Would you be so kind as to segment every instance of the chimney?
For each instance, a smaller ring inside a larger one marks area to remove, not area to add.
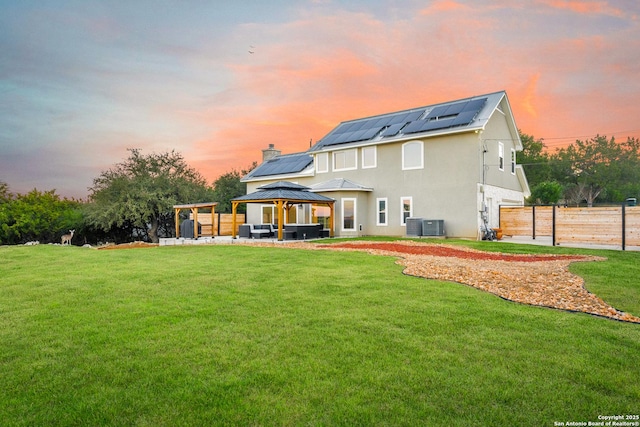
[[[267,149],[263,149],[262,151],[263,155],[263,162],[265,162],[270,159],[281,154],[281,151],[274,148],[274,144],[269,144],[269,146]]]

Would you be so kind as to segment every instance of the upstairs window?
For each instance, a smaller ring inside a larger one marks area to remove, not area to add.
[[[511,149],[511,173],[514,174],[515,174],[516,164],[516,151],[513,149]]]
[[[499,170],[504,171],[504,144],[501,142],[499,142],[498,145],[498,158]]]
[[[352,170],[357,168],[357,150],[353,149],[347,150],[337,151],[333,153],[333,170],[335,171]]]
[[[362,169],[369,168],[375,168],[377,165],[377,154],[376,146],[370,147],[362,147]]]
[[[403,144],[402,149],[402,170],[421,169],[424,167],[423,160],[423,142],[419,141],[414,141]]]
[[[316,156],[316,172],[319,173],[324,173],[328,172],[329,165],[328,154],[329,153],[318,153]]]

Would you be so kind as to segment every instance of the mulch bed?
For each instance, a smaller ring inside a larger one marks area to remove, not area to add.
[[[570,263],[584,261],[603,261],[601,257],[573,255],[517,255],[480,251],[469,248],[442,244],[426,244],[410,241],[383,243],[362,241],[358,242],[318,245],[318,248],[334,250],[357,250],[379,255],[387,255],[401,257],[397,262],[405,267],[404,274],[431,279],[458,282],[489,292],[509,301],[595,315],[626,322],[640,323],[640,318],[616,309],[585,289],[583,279],[569,272],[568,267]]]
[[[555,260],[559,259],[570,260],[584,260],[585,256],[573,255],[542,255],[510,254],[478,251],[466,248],[443,245],[427,244],[387,243],[364,242],[362,243],[346,243],[326,245],[320,245],[320,247],[327,248],[333,248],[354,249],[363,250],[367,249],[384,251],[415,255],[428,255],[444,257],[454,257],[468,259],[491,261],[533,262]]]

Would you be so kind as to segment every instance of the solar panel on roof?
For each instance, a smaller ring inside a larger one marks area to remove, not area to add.
[[[394,136],[397,135],[400,130],[404,125],[405,124],[403,121],[402,123],[398,123],[390,125],[389,127],[382,132],[381,136],[384,137]]]
[[[460,102],[458,103],[452,104],[448,106],[448,107],[443,115],[444,116],[448,116],[452,115],[457,114],[462,111],[468,102]]]
[[[464,111],[457,115],[454,119],[451,125],[453,126],[466,125],[467,125],[472,122],[473,118],[477,115],[477,111]]]
[[[388,125],[391,120],[391,117],[382,117],[375,122],[372,127],[374,128],[378,128],[379,129],[387,125]]]
[[[333,133],[332,133],[321,140],[321,144],[322,146],[327,145],[331,145],[337,138],[339,134]]]
[[[273,158],[262,164],[251,174],[256,177],[263,176],[276,175],[299,172],[305,169],[312,161],[312,156],[305,154],[297,156],[281,157]]]
[[[382,128],[383,127],[373,127],[375,128],[371,128],[368,130],[366,132],[363,136],[363,140],[368,140],[372,138],[378,134]]]
[[[350,137],[346,142],[352,142],[359,141],[364,139],[363,136],[367,133],[368,129],[360,129],[360,130],[353,132]]]
[[[448,106],[444,105],[446,106],[440,106],[436,107],[427,115],[426,120],[444,115],[444,114],[448,108]]]
[[[389,126],[402,123],[403,124],[411,120],[405,120],[409,115],[408,113],[404,113],[402,114],[397,114],[391,117],[391,119],[387,125],[389,125]]]
[[[416,120],[424,114],[424,110],[420,110],[422,111],[416,111],[408,114],[406,118],[405,117],[405,122],[408,122]]]
[[[410,122],[403,130],[403,134],[408,134],[412,133],[419,132],[426,122],[423,120],[418,120],[416,121]]]
[[[437,120],[433,120],[426,123],[419,131],[426,131],[442,129],[449,127],[450,127],[454,119],[455,118],[448,118],[450,119]]]
[[[353,130],[353,128],[358,124],[355,122],[351,122],[349,123],[345,123],[340,125],[334,132],[337,133],[344,133]]]
[[[470,101],[469,101],[462,111],[475,111],[477,112],[483,107],[487,100],[487,98],[480,98],[482,99],[478,99]]]

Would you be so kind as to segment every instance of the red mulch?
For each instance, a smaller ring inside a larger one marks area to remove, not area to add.
[[[584,258],[583,256],[562,255],[558,256],[554,255],[524,255],[484,252],[466,249],[459,249],[448,246],[434,245],[408,245],[396,243],[340,243],[342,244],[321,245],[321,247],[328,248],[361,249],[370,249],[394,252],[417,255],[427,255],[445,257],[454,257],[467,259],[497,261],[527,262],[550,261],[555,259],[574,260],[580,260]]]

